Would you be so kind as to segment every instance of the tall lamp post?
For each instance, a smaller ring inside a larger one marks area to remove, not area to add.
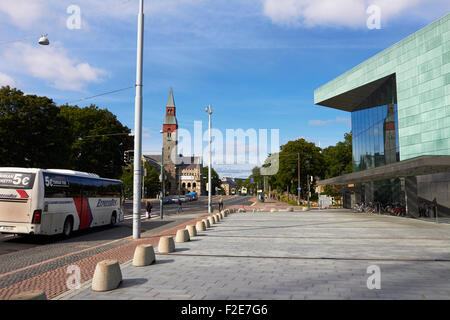
[[[134,166],[133,189],[133,239],[140,239],[141,223],[140,219],[141,199],[141,187],[140,189],[142,172],[141,162],[142,150],[142,96],[143,74],[143,46],[144,24],[144,15],[143,11],[144,7],[144,1],[140,0],[138,19],[137,51],[136,87],[135,108],[135,128],[134,151]]]
[[[160,206],[160,218],[163,219],[163,200],[165,196],[165,186],[164,167],[164,145],[162,146],[161,161],[161,174],[160,172],[161,180],[161,187]],[[162,134],[164,133],[162,129],[160,132]]]
[[[212,187],[211,182],[212,160],[212,147],[211,128],[211,116],[213,112],[210,104],[206,109],[205,111],[209,114],[209,158],[208,177],[208,213],[212,213],[211,200],[211,191]]]

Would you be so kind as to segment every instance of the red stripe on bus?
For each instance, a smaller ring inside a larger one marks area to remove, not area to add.
[[[76,208],[78,216],[80,221],[80,225],[79,228],[80,230],[88,228],[92,220],[89,207],[87,202],[87,198],[73,198]]]
[[[27,193],[23,190],[16,190],[20,197],[23,198],[27,198],[29,197]]]

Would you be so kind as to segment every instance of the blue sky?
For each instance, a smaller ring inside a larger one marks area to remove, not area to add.
[[[302,136],[324,147],[338,143],[350,129],[348,113],[317,106],[313,104],[313,90],[370,57],[449,12],[450,4],[441,0],[189,0],[145,0],[144,112],[143,117],[144,135],[143,150],[154,154],[161,146],[160,131],[170,87],[173,87],[180,127],[193,130],[193,120],[202,120],[205,131],[208,119],[204,109],[207,104],[213,104],[213,126],[225,133],[225,129],[279,129],[280,145]],[[134,89],[79,102],[73,102],[82,98],[134,85],[136,68],[136,37],[138,0],[109,0],[99,1],[77,0],[2,0],[0,4],[0,85],[11,84],[26,93],[49,96],[58,104],[69,102],[83,106],[93,103],[116,114],[119,120],[130,128],[134,129]],[[381,9],[381,29],[369,30],[366,24],[369,15],[365,12],[372,3]],[[67,29],[67,19],[72,15],[66,11],[71,4],[80,7],[81,29]],[[245,176],[252,166],[241,165],[233,168],[218,167],[219,174]],[[48,47],[38,46],[35,40],[43,33],[48,33],[51,43]],[[7,41],[25,38],[28,40],[12,42]]]

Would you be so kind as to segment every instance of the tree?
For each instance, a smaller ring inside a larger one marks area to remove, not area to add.
[[[352,157],[352,132],[348,133],[345,133],[343,142],[339,142],[334,146],[329,146],[323,150],[323,154],[325,158],[326,165],[325,178],[330,178],[338,176],[344,174],[353,172]]]
[[[70,129],[70,148],[69,167],[78,170],[96,173],[103,177],[118,178],[122,173],[123,157],[124,151],[129,150],[133,148],[133,141],[132,137],[128,135],[131,130],[119,122],[114,114],[105,109],[100,109],[94,105],[83,108],[76,106],[65,105],[60,108],[60,115],[69,123]]]
[[[70,155],[70,145],[71,141],[70,132],[70,126],[67,120],[59,114],[59,109],[52,100],[46,97],[39,97],[35,95],[25,95],[22,91],[5,86],[0,88],[0,166],[5,166],[47,168],[67,168]]]
[[[216,188],[219,188],[220,190],[222,182],[214,168],[212,168],[211,175],[211,181],[212,187],[211,192],[212,190],[212,195],[215,195],[215,192]],[[202,177],[204,181],[203,180],[204,189],[202,189],[206,191],[206,185],[208,182],[208,173],[209,167],[207,166],[202,168]]]
[[[271,185],[281,191],[289,187],[289,193],[297,194],[298,178],[298,154],[300,154],[300,184],[302,197],[306,196],[307,188],[307,175],[315,177],[316,176],[323,177],[324,173],[324,167],[325,161],[320,148],[313,143],[302,138],[297,140],[289,142],[281,147],[281,151],[279,154],[279,169],[277,174],[270,178]]]
[[[144,179],[144,184],[145,194],[143,194],[143,198],[154,198],[159,193],[161,188],[159,182],[159,173],[151,166],[145,161],[145,168],[147,172],[147,176]],[[120,177],[124,185],[124,191],[125,197],[131,197],[133,194],[133,178],[134,180],[133,166],[131,166],[131,169],[127,170],[124,166],[122,169],[122,173]]]

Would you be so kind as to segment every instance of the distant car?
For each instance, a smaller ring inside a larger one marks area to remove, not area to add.
[[[179,196],[178,199],[179,199],[183,202],[185,202],[189,201],[187,197],[185,196]]]
[[[193,199],[191,200],[198,200],[198,196],[196,192],[192,192],[187,195]]]
[[[174,203],[173,198],[174,197],[167,196],[163,198],[163,204],[167,204]]]

